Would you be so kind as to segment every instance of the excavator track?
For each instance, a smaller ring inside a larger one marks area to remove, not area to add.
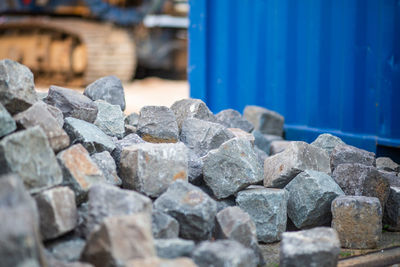
[[[9,58],[20,62],[28,66],[35,75],[35,80],[40,83],[79,86],[86,85],[103,76],[114,75],[124,81],[132,80],[136,67],[136,54],[134,41],[127,29],[119,28],[111,24],[88,21],[77,18],[29,17],[10,17],[0,21],[0,58]]]

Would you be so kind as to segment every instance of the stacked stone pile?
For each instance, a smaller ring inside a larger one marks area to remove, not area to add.
[[[284,118],[278,113],[256,106],[246,106],[243,115],[234,110],[226,110],[214,115],[200,99],[179,100],[170,107],[145,106],[138,114],[124,115],[125,101],[122,83],[114,76],[102,78],[87,87],[83,95],[71,89],[51,86],[47,95],[38,97],[34,89],[33,75],[26,67],[10,60],[1,60],[0,65],[0,253],[0,266],[234,266],[263,266],[268,255],[262,255],[259,243],[281,242],[280,266],[333,266],[337,264],[340,248],[374,248],[379,244],[383,223],[391,230],[400,230],[400,190],[399,165],[387,158],[375,158],[374,154],[348,145],[338,138],[329,134],[322,134],[312,144],[283,140]],[[292,224],[296,231],[287,232],[287,226]]]

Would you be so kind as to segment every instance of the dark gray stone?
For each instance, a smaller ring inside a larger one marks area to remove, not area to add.
[[[252,132],[252,133],[255,139],[255,146],[262,150],[263,151],[268,154],[270,153],[270,146],[271,142],[276,141],[281,141],[283,140],[281,136],[272,135],[266,134],[264,134],[257,130],[256,130]]]
[[[364,249],[377,247],[381,238],[382,232],[382,209],[379,201],[376,197],[353,196],[338,196],[332,203],[331,209],[332,213],[332,227],[338,232],[340,241],[342,247],[347,248]]]
[[[183,123],[186,119],[191,118],[196,118],[201,120],[213,122],[217,122],[217,120],[213,114],[202,100],[198,99],[181,99],[183,100],[176,101],[170,108],[175,114],[177,121],[179,129],[181,129]]]
[[[400,187],[400,179],[398,175],[395,175],[397,174],[393,172],[381,171],[383,170],[378,170],[381,175],[386,179],[387,179],[390,185],[390,186],[399,187]]]
[[[52,149],[43,130],[38,126],[14,133],[3,138],[0,142],[0,174],[11,172],[17,173],[30,193],[35,193],[47,188],[60,184],[62,181],[62,173]]]
[[[160,211],[153,211],[152,216],[152,227],[153,237],[157,239],[164,239],[177,238],[179,234],[179,224],[177,220],[165,213]]]
[[[236,197],[232,196],[231,197],[223,199],[217,199],[215,200],[217,204],[217,212],[218,212],[228,207],[231,207],[236,206],[235,198]]]
[[[265,188],[254,188],[252,189],[248,189],[241,191],[237,194],[236,202],[241,209],[249,214],[256,226],[257,236],[258,240],[262,242],[269,243],[281,240],[281,234],[286,230],[287,218],[287,206],[288,194],[286,190]]]
[[[136,127],[137,127],[139,118],[139,114],[134,112],[132,113],[127,116],[126,116],[124,121],[126,125],[130,125]]]
[[[118,177],[117,172],[116,165],[114,160],[110,153],[108,151],[105,151],[91,155],[91,158],[94,162],[99,168],[102,172],[105,178],[107,183],[118,186],[122,185],[122,180]]]
[[[259,106],[246,106],[243,113],[244,118],[254,125],[254,129],[259,131],[264,134],[269,134],[273,135],[282,136],[283,135],[283,131],[284,117],[278,113]]]
[[[55,117],[49,111],[48,105],[41,101],[38,101],[26,110],[15,115],[14,119],[20,127],[27,129],[35,126],[39,126],[44,131],[53,150],[57,152],[69,146],[70,142],[69,136],[67,134],[59,124]]]
[[[183,257],[190,257],[195,247],[195,245],[194,241],[176,238],[172,239],[155,239],[154,244],[155,242],[155,247],[157,252],[157,256],[161,258],[174,259],[174,258]]]
[[[336,167],[341,164],[348,163],[357,163],[362,164],[368,166],[375,166],[375,154],[349,145],[337,145],[333,150],[330,156],[330,162],[332,173]]]
[[[168,186],[176,180],[182,180],[187,181],[188,165],[187,149],[183,143],[171,144],[159,144],[146,143],[142,144],[137,144],[123,149],[121,156],[120,167],[120,174],[124,188],[133,189],[151,197],[157,197],[167,190]]]
[[[205,241],[199,244],[195,249],[192,255],[194,262],[200,267],[207,267],[211,266],[218,267],[226,267],[224,266],[235,267],[244,266],[253,267],[257,266],[257,259],[251,249],[245,247],[239,243],[235,241],[231,240],[219,240],[214,242],[209,241]]]
[[[191,149],[200,156],[206,155],[210,150],[218,148],[221,144],[235,136],[226,128],[220,124],[202,120],[193,118],[185,120],[182,124],[182,128],[181,132],[180,139],[187,147]]]
[[[198,240],[203,240],[209,238],[212,230],[217,209],[215,201],[212,199],[198,188],[184,181],[177,181],[171,185],[166,192],[159,197],[154,203],[154,208],[169,214],[179,222],[180,228],[180,237],[187,239]]]
[[[254,147],[254,151],[256,154],[258,162],[262,169],[263,171],[265,159],[268,158],[268,154],[266,153],[262,150],[257,147]]]
[[[120,140],[115,140],[114,142],[115,148],[112,152],[111,154],[115,161],[117,168],[118,173],[119,173],[119,169],[121,154],[123,149],[132,145],[142,143],[146,143],[136,134],[129,134],[122,139]]]
[[[50,86],[48,96],[43,100],[48,104],[54,106],[58,108],[62,111],[64,118],[71,117],[82,120],[92,123],[95,121],[98,111],[97,107],[92,100],[83,95],[77,91],[71,89],[54,86]]]
[[[304,170],[314,170],[330,174],[329,157],[326,151],[317,147],[308,144],[304,142],[290,142],[289,147],[282,152],[269,157],[264,161],[264,186],[269,187],[283,188],[285,186],[297,175]]]
[[[400,167],[399,164],[398,164],[389,158],[387,157],[379,157],[377,158],[376,159],[376,166],[378,170],[380,170],[390,172],[398,172],[400,171]]]
[[[118,138],[123,138],[125,131],[124,116],[121,110],[120,106],[110,104],[102,100],[98,100],[94,102],[98,109],[96,120],[94,122],[95,125],[106,134],[110,136],[114,136]]]
[[[255,153],[250,143],[246,140],[238,138],[234,138],[222,144],[218,149],[210,151],[203,159],[204,164],[203,169],[203,179],[213,192],[213,193],[218,199],[225,198],[245,188],[251,184],[255,184],[263,180],[262,170]]]
[[[203,160],[193,151],[189,149],[188,150],[188,181],[191,183],[196,185],[200,185],[203,181]]]
[[[289,192],[288,205],[288,215],[297,228],[301,229],[324,225],[331,222],[331,203],[338,195],[344,195],[344,193],[337,183],[328,175],[324,173],[310,170],[306,170],[298,175],[284,188]]]
[[[58,260],[65,262],[75,262],[79,260],[81,252],[82,252],[86,242],[85,241],[84,239],[77,237],[72,237],[59,240],[61,239],[54,240],[56,241],[46,243],[46,248],[51,254],[51,256]]]
[[[97,152],[107,151],[111,153],[115,148],[114,141],[97,127],[95,125],[79,119],[69,117],[65,119],[64,129],[70,137],[72,144],[81,143],[85,147],[90,154],[99,153]]]
[[[355,163],[353,164],[341,164],[336,167],[332,175],[333,178],[336,182],[342,189],[346,195],[377,197],[381,201],[383,209],[389,195],[390,189],[390,185],[388,179],[381,174],[376,168],[369,166],[361,164]]]
[[[12,115],[25,110],[37,101],[38,101],[36,93],[34,87],[34,78],[32,72],[25,66],[17,62],[7,59],[3,59],[5,60],[0,60],[0,102],[8,111]]]
[[[334,148],[338,145],[346,145],[340,138],[327,133],[323,133],[325,134],[321,134],[310,144],[325,150],[328,154],[329,155],[331,154]]]
[[[285,149],[289,147],[291,142],[290,141],[282,140],[275,140],[271,142],[270,145],[269,155],[274,155],[284,151]]]
[[[104,100],[109,103],[113,105],[119,105],[122,111],[124,111],[126,106],[125,101],[124,89],[122,84],[120,80],[115,76],[105,76],[88,85],[85,90],[83,94],[93,100],[93,101],[98,100]]]
[[[390,193],[387,201],[385,207],[384,217],[383,222],[387,225],[389,226],[389,230],[396,231],[400,231],[400,187],[390,187]]]
[[[126,124],[125,123],[124,129],[125,127],[125,132],[124,137],[125,137],[130,134],[136,134],[137,130],[137,128],[133,126]]]
[[[0,102],[0,138],[11,133],[15,131],[17,127],[15,122],[10,114],[2,104]]]
[[[251,132],[254,128],[254,126],[237,111],[232,109],[225,109],[227,110],[223,110],[217,114],[215,116],[218,122],[228,128],[237,128],[241,129],[246,132]]]
[[[314,267],[335,267],[337,266],[340,250],[340,243],[338,235],[334,229],[326,227],[318,227],[313,229],[294,232],[289,232],[283,233],[280,248],[280,259],[279,266],[285,267],[290,266],[296,266],[301,267],[305,266]]]

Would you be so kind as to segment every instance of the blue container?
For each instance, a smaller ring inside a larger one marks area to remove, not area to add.
[[[398,153],[400,145],[400,0],[395,0],[190,0],[189,59],[189,78],[192,98],[202,98],[214,113],[227,108],[242,110],[248,104],[260,105],[278,112],[285,116],[285,131],[287,139],[311,142],[321,133],[328,132],[338,136],[348,143],[381,154]]]

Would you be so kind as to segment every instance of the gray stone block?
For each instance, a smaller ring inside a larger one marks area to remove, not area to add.
[[[120,140],[114,140],[115,149],[113,150],[111,154],[115,161],[117,167],[117,171],[119,172],[119,168],[121,155],[123,148],[125,148],[135,144],[144,143],[146,143],[136,134],[129,134],[122,139]]]
[[[198,185],[199,185],[204,182],[203,181],[203,160],[192,150],[188,149],[188,181],[193,184]]]
[[[116,165],[114,160],[110,153],[108,151],[105,151],[91,155],[91,158],[94,162],[99,168],[102,172],[105,178],[107,183],[118,186],[122,185],[122,180],[118,177],[117,172]]]
[[[97,100],[94,102],[98,109],[96,120],[94,122],[95,125],[106,134],[110,136],[114,136],[118,138],[123,138],[125,131],[124,116],[121,110],[120,106],[110,104],[102,100]]]
[[[284,117],[278,113],[259,106],[246,106],[243,113],[245,119],[254,125],[254,129],[259,131],[264,134],[269,134],[273,135],[282,136],[283,135],[283,131]]]
[[[400,167],[399,164],[398,164],[389,158],[387,157],[379,157],[377,158],[376,159],[376,166],[378,170],[380,170],[390,172],[398,172],[400,171]]]
[[[256,153],[257,159],[259,163],[260,167],[261,165],[262,171],[264,168],[264,163],[266,159],[267,157],[268,159],[268,154],[263,151],[257,147],[254,147],[254,152]]]
[[[223,110],[217,114],[215,116],[218,122],[228,128],[237,128],[241,129],[246,132],[250,133],[254,128],[254,126],[237,111],[232,109],[225,109],[227,110]]]
[[[282,152],[267,158],[264,163],[264,186],[282,188],[288,184],[296,175],[305,170],[314,170],[330,174],[329,157],[325,151],[317,147],[308,144],[304,142],[290,142],[289,147]]]
[[[350,163],[355,163],[362,164],[368,166],[375,166],[375,154],[349,145],[337,145],[333,150],[330,156],[330,162],[332,173],[336,167],[341,164]]]
[[[214,195],[219,199],[228,197],[245,188],[251,184],[255,184],[263,180],[262,170],[255,153],[250,143],[246,140],[238,138],[234,138],[222,144],[218,149],[210,151],[203,159],[204,164],[203,169],[203,178],[205,182],[213,192]]]
[[[10,114],[2,104],[0,102],[0,138],[11,133],[15,131],[17,127],[15,122]]]
[[[194,241],[176,238],[172,239],[155,239],[155,247],[157,252],[157,256],[161,258],[174,259],[174,258],[183,257],[190,257],[195,247],[195,245]]]
[[[325,150],[328,154],[329,155],[331,154],[334,148],[338,145],[346,145],[340,138],[330,134],[326,133],[322,134],[321,134],[310,144]]]
[[[273,140],[275,141],[271,141],[270,146],[269,155],[271,155],[271,156],[279,153],[282,152],[289,147],[291,143],[290,141],[282,140]]]
[[[298,175],[284,188],[289,192],[288,205],[288,215],[297,228],[302,229],[309,228],[317,226],[321,226],[331,222],[332,215],[331,214],[331,203],[338,195],[344,195],[344,193],[337,183],[328,175],[324,173],[310,170],[306,170]]]
[[[396,231],[400,231],[400,187],[390,187],[390,193],[387,201],[385,207],[384,217],[383,222],[387,225],[389,226],[389,230]]]
[[[84,239],[77,237],[71,236],[73,237],[68,237],[55,240],[51,242],[46,242],[46,248],[53,258],[63,262],[75,262],[79,260],[82,251],[86,243]]]
[[[132,113],[127,116],[126,116],[124,121],[126,125],[131,125],[129,126],[137,127],[139,118],[139,114],[134,112]]]
[[[235,128],[228,128],[228,129],[235,137],[243,139],[249,141],[254,148],[254,145],[255,139],[253,135],[253,134],[247,132],[242,130],[243,129]]]
[[[270,153],[270,144],[274,141],[281,141],[283,140],[281,136],[272,135],[266,134],[264,134],[257,130],[256,130],[252,132],[252,133],[255,139],[255,146],[256,146],[263,151],[268,154]]]
[[[45,104],[48,111],[54,118],[59,126],[62,128],[64,124],[64,117],[62,111],[58,108],[54,106],[47,104],[46,103],[42,101],[37,101]]]
[[[164,239],[177,238],[179,234],[179,224],[177,220],[176,220],[171,216],[163,212],[155,210],[152,214],[152,227],[153,237],[157,239]]]
[[[189,118],[196,118],[202,120],[213,122],[217,122],[217,120],[213,114],[202,100],[198,99],[183,99],[175,102],[170,108],[175,114],[177,121],[179,129],[181,129],[183,121]]]

